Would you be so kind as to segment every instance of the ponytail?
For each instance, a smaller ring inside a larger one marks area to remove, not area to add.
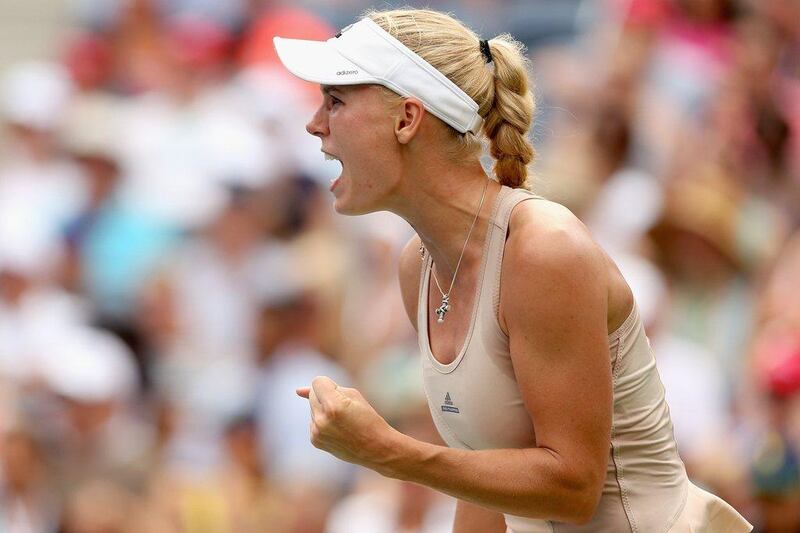
[[[530,91],[525,63],[521,45],[507,35],[502,35],[489,41],[494,67],[494,101],[485,118],[483,130],[490,142],[490,154],[496,160],[493,170],[501,184],[514,188],[528,188],[528,166],[534,158],[535,151],[528,137],[534,110],[534,101]]]

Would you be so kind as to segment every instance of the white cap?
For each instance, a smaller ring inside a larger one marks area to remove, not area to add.
[[[53,272],[54,268],[59,262],[64,251],[64,247],[61,241],[53,235],[42,221],[26,217],[26,213],[21,209],[3,211],[3,220],[0,220],[0,271],[7,270],[23,276],[39,280],[45,279]]]
[[[124,400],[130,397],[135,390],[137,378],[133,355],[124,343],[112,334],[96,329],[84,326],[65,328],[58,339],[53,339],[49,350],[42,354],[41,369],[42,376],[53,391],[71,399],[86,402],[100,402],[117,399]]]
[[[49,131],[57,127],[72,91],[72,83],[65,69],[57,64],[45,62],[25,62],[13,66],[4,72],[0,86],[0,105],[3,118],[7,121]]]
[[[469,131],[478,134],[483,121],[478,113],[479,105],[439,71],[384,30],[370,18],[366,17],[344,29],[338,36],[324,41],[313,41],[275,37],[274,42],[279,58],[290,72],[305,80],[326,85],[380,84],[403,96],[418,98],[428,111],[462,133]]]

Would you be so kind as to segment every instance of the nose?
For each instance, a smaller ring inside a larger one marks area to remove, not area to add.
[[[306,126],[306,131],[313,136],[322,137],[329,133],[328,126],[328,119],[324,104],[319,107]]]

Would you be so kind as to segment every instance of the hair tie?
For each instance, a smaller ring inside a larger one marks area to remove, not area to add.
[[[485,59],[486,63],[490,63],[493,62],[493,57],[490,48],[488,40],[483,39],[479,41],[480,46],[480,50]]]

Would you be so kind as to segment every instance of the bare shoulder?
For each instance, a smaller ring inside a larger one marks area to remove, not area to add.
[[[504,258],[504,263],[509,260],[515,272],[519,268],[538,271],[542,268],[554,268],[575,271],[587,268],[591,268],[593,264],[599,266],[604,262],[604,253],[594,241],[585,225],[567,208],[555,202],[540,200],[522,202],[516,206],[512,213],[508,228],[508,234]]]
[[[510,219],[501,275],[501,306],[499,319],[503,329],[508,332],[505,315],[520,316],[520,310],[534,311],[544,306],[531,302],[558,306],[578,303],[570,300],[579,295],[604,302],[608,293],[608,267],[605,254],[591,237],[589,231],[573,213],[559,204],[545,200],[524,201],[515,207]]]
[[[406,312],[413,327],[417,327],[416,320],[420,282],[420,273],[422,261],[419,251],[422,240],[415,234],[404,247],[401,253],[399,263],[399,281],[401,293]]]

